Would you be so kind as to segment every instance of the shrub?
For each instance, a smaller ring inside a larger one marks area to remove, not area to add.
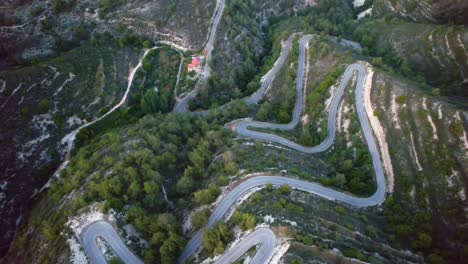
[[[279,187],[279,191],[283,194],[287,195],[291,193],[291,187],[288,185],[286,184],[284,184]]]
[[[111,264],[123,264],[123,262],[117,257],[112,257],[109,261],[108,263]]]
[[[147,40],[145,40],[145,42],[144,40],[142,44],[143,46],[143,47],[147,49],[151,48],[152,44],[153,45],[151,41]]]
[[[191,220],[192,221],[192,225],[195,230],[199,229],[204,226],[208,222],[210,211],[210,210],[206,208],[204,209],[194,213]]]
[[[343,215],[345,213],[345,209],[341,206],[337,205],[335,208],[335,210],[338,214]]]
[[[449,130],[453,136],[458,137],[460,137],[462,135],[463,131],[463,127],[462,123],[458,120],[454,120],[456,121],[452,121],[449,126]]]
[[[40,101],[37,107],[37,113],[40,114],[44,114],[48,112],[50,108],[51,104],[49,100],[45,99],[44,99]]]
[[[428,255],[426,259],[426,262],[429,264],[444,264],[445,262],[442,257],[441,257],[438,255],[433,253],[429,255]]]
[[[221,222],[216,224],[216,226],[211,229],[205,231],[202,237],[202,244],[205,250],[211,254],[214,253],[219,254],[223,253],[227,243],[233,234],[228,228],[227,224]]]
[[[399,104],[399,105],[403,105],[404,104],[406,100],[406,96],[402,95],[399,95],[401,96],[397,96],[395,99],[395,102]]]
[[[249,230],[254,228],[256,223],[256,220],[254,215],[247,213],[241,213],[237,211],[236,211],[233,216],[233,222],[239,226],[242,230]]]
[[[368,226],[366,229],[365,233],[367,233],[365,234],[372,238],[376,238],[377,236],[377,232],[375,228],[371,226]]]

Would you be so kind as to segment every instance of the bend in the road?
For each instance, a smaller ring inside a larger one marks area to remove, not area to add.
[[[218,259],[215,263],[220,264],[232,263],[238,259],[254,246],[260,245],[260,247],[255,255],[251,261],[251,263],[268,263],[273,255],[275,246],[276,240],[275,234],[268,228],[263,227],[257,229],[253,232],[245,237],[244,239],[232,248],[225,254]]]
[[[274,64],[271,70],[269,71],[263,76],[260,88],[250,96],[244,99],[247,105],[257,104],[262,98],[266,90],[274,79],[281,68],[284,64],[289,54],[295,34],[291,34],[291,35],[286,41],[282,48],[280,55]],[[178,102],[175,106],[173,110],[174,113],[183,113],[187,111],[187,106],[189,101],[193,99],[197,95],[199,87],[197,86]],[[207,111],[198,112],[200,114],[207,113]]]
[[[245,99],[247,105],[253,104],[257,104],[262,98],[266,90],[269,86],[275,77],[286,61],[287,58],[292,45],[292,43],[296,34],[291,34],[283,46],[280,55],[274,64],[270,71],[269,71],[263,76],[263,80],[260,88],[249,97]]]
[[[125,264],[143,264],[128,248],[124,243],[113,227],[107,222],[103,221],[97,221],[88,225],[82,232],[82,236],[81,238],[84,249],[89,259],[92,264],[105,264],[107,263],[97,244],[97,239],[100,238],[104,239],[106,242]]]
[[[315,147],[304,147],[279,136],[255,131],[247,130],[249,126],[256,127],[281,129],[285,130],[292,129],[298,124],[300,116],[302,112],[302,95],[305,59],[305,54],[306,44],[314,37],[311,35],[305,35],[300,40],[299,60],[297,73],[296,90],[296,101],[293,116],[293,120],[288,124],[274,124],[262,122],[248,121],[241,121],[236,128],[238,133],[244,136],[255,139],[273,142],[284,145],[305,153],[316,153],[326,151],[332,144],[335,136],[336,122],[336,116],[338,111],[338,107],[343,95],[343,93],[354,72],[358,72],[356,87],[356,107],[364,136],[371,155],[377,183],[377,191],[370,197],[363,198],[347,194],[322,186],[318,184],[280,176],[257,176],[244,182],[228,193],[216,208],[205,227],[198,231],[195,235],[189,242],[179,259],[179,264],[184,262],[201,246],[201,240],[204,230],[211,228],[216,222],[222,220],[224,216],[242,195],[254,188],[262,186],[270,183],[276,186],[287,184],[293,188],[299,190],[314,194],[330,200],[340,201],[358,207],[367,207],[381,204],[385,199],[385,180],[379,153],[373,136],[372,131],[363,106],[363,96],[364,82],[366,75],[366,70],[362,64],[353,64],[348,67],[343,75],[343,79],[338,90],[333,96],[330,109],[328,123],[328,134],[326,139],[322,143]]]
[[[312,39],[314,35],[304,35],[299,42],[299,60],[297,72],[296,91],[296,100],[292,121],[288,124],[275,124],[252,121],[241,121],[237,127],[237,132],[246,137],[278,143],[305,153],[317,153],[327,150],[332,144],[335,136],[336,117],[339,103],[342,98],[343,93],[354,72],[358,72],[356,88],[356,107],[364,136],[370,151],[377,180],[377,191],[370,197],[358,197],[327,188],[318,184],[281,176],[258,176],[246,180],[226,195],[215,209],[208,222],[189,242],[179,258],[179,263],[183,263],[200,247],[204,230],[212,227],[216,222],[221,220],[240,197],[254,188],[263,186],[270,183],[276,186],[287,184],[295,189],[318,195],[326,199],[343,202],[358,207],[364,207],[377,205],[383,202],[385,198],[385,181],[379,154],[363,105],[363,93],[366,70],[361,64],[351,64],[346,70],[337,92],[332,98],[328,122],[328,136],[321,144],[315,147],[304,147],[279,136],[250,130],[247,127],[273,128],[286,130],[292,129],[298,124],[302,109],[302,92],[303,86],[306,44]],[[129,259],[130,263],[140,263],[131,252],[120,247],[126,247],[120,239],[116,240],[114,235],[108,233],[110,228],[116,234],[111,225],[105,226],[96,224],[83,231],[83,236],[88,242],[84,241],[87,254],[92,258],[102,254],[96,251],[98,245],[90,242],[98,236],[103,237],[111,246],[122,259]],[[267,231],[261,231],[253,233],[245,240],[221,257],[221,260],[235,260],[239,254],[243,254],[247,250],[253,246],[261,244],[262,248],[271,248],[271,249],[258,251],[254,258],[252,263],[263,263],[265,256],[270,256],[273,252],[273,248],[264,243],[269,243],[262,238]],[[274,70],[272,74],[268,75],[261,89],[265,89],[278,72]],[[264,90],[247,99],[252,103],[257,103]],[[278,59],[279,63],[274,67],[279,67],[284,59],[280,56],[287,56],[287,45]],[[195,90],[188,95],[194,96]]]

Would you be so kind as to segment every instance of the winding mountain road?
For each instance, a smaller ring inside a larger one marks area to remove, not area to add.
[[[268,228],[262,227],[264,228],[259,228],[247,236],[239,243],[229,250],[229,253],[224,255],[215,262],[217,264],[233,263],[235,261],[239,258],[253,246],[260,245],[260,247],[255,255],[251,261],[251,263],[268,263],[272,256],[274,252],[275,242],[276,241],[275,234]]]
[[[305,55],[307,43],[312,39],[314,35],[304,35],[299,41],[299,53],[296,86],[296,101],[292,121],[287,124],[276,124],[252,121],[242,121],[236,126],[236,131],[243,136],[255,139],[274,142],[308,154],[323,152],[329,148],[333,143],[336,132],[336,118],[339,104],[342,98],[345,89],[354,73],[357,72],[356,95],[356,107],[363,133],[371,155],[376,176],[377,190],[371,197],[361,198],[334,190],[315,183],[279,176],[257,176],[242,183],[225,196],[211,216],[207,225],[197,232],[187,245],[178,262],[183,263],[200,247],[202,236],[205,230],[211,228],[216,222],[220,221],[241,196],[254,188],[260,187],[270,183],[276,186],[287,184],[295,189],[317,195],[326,199],[342,202],[358,207],[367,207],[381,204],[385,199],[385,180],[380,157],[364,107],[363,90],[367,72],[364,66],[356,63],[348,66],[338,89],[332,98],[329,115],[327,131],[327,137],[322,143],[315,147],[305,147],[276,135],[249,130],[248,127],[267,128],[286,130],[291,130],[298,124],[302,110],[302,101],[304,81]],[[237,251],[229,251],[222,258],[228,260],[235,260],[234,255],[238,255]],[[248,249],[256,244],[251,243],[241,247]],[[250,263],[266,263],[253,261]],[[269,243],[268,239],[263,243]]]
[[[298,34],[292,34],[286,41],[282,48],[280,55],[270,71],[269,71],[263,76],[260,88],[250,96],[245,99],[246,104],[250,105],[258,103],[262,98],[266,90],[269,86],[276,75],[285,63],[292,45],[293,39]],[[188,102],[196,96],[199,88],[195,88],[175,105],[173,112],[178,113],[182,113],[187,112],[187,108]],[[200,111],[196,114],[204,114],[208,113],[208,111]]]
[[[294,38],[297,34],[291,34],[283,46],[280,55],[270,71],[264,76],[262,81],[261,86],[258,90],[249,97],[245,99],[246,104],[250,105],[253,104],[257,104],[263,97],[266,90],[286,61],[293,42]]]
[[[376,176],[377,188],[376,192],[370,197],[358,197],[325,187],[319,184],[281,176],[256,176],[245,181],[231,191],[223,198],[210,217],[208,223],[196,233],[186,246],[177,263],[183,263],[187,260],[200,248],[203,233],[207,229],[213,227],[216,222],[221,221],[241,197],[252,190],[270,183],[275,186],[286,184],[294,189],[317,195],[325,199],[342,202],[357,207],[365,207],[379,205],[385,200],[385,180],[380,157],[364,107],[363,102],[364,83],[367,73],[365,67],[361,64],[356,63],[348,66],[344,73],[338,89],[331,101],[327,131],[327,138],[316,147],[304,147],[279,136],[262,132],[249,130],[248,127],[267,128],[289,130],[294,128],[299,122],[302,111],[302,102],[304,83],[304,75],[306,59],[306,49],[308,42],[315,36],[311,35],[303,35],[299,41],[299,51],[296,87],[296,101],[292,121],[287,124],[276,124],[252,121],[240,121],[235,130],[242,136],[260,140],[274,142],[308,154],[323,152],[330,148],[333,143],[336,132],[336,118],[339,104],[342,98],[344,90],[355,73],[357,73],[356,92],[356,108],[363,133],[371,155]],[[84,248],[93,263],[102,263],[103,258],[96,256],[101,254],[95,242],[97,237],[103,237],[120,257],[127,263],[140,263],[131,253],[117,234],[109,224],[105,225],[95,224],[83,231]],[[229,263],[236,260],[252,247],[260,245],[259,249],[250,263],[267,263],[273,254],[276,239],[273,233],[268,228],[262,228],[253,232],[219,259],[216,263]],[[250,104],[257,103],[274,77],[278,70],[274,69],[267,74],[259,91],[247,99]],[[293,39],[289,38],[275,66],[280,68],[284,62]]]
[[[97,239],[100,238],[104,239],[107,243],[120,258],[124,263],[129,264],[143,264],[128,248],[123,242],[112,226],[108,222],[102,221],[97,221],[88,225],[82,232],[82,236],[81,238],[82,244],[89,259],[92,264],[105,264],[107,263],[99,248],[97,244]]]

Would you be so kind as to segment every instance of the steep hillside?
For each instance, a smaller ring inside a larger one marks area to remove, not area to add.
[[[441,89],[443,93],[454,95],[468,96],[468,31],[467,27],[461,26],[448,26],[409,22],[402,21],[397,19],[368,19],[361,19],[357,27],[354,35],[358,37],[363,45],[369,47],[369,50],[373,56],[383,58],[385,62],[391,65],[397,65],[403,74],[409,77],[419,74],[423,74],[426,80],[432,85]],[[420,82],[424,83],[424,80],[420,78]]]
[[[114,216],[119,219],[119,227],[129,224],[135,227],[150,247],[136,247],[137,253],[146,263],[174,263],[184,245],[182,234],[182,224],[194,206],[212,203],[219,193],[219,188],[228,183],[227,176],[237,172],[237,166],[233,159],[212,159],[216,154],[223,151],[232,144],[230,133],[217,122],[224,119],[221,115],[213,116],[213,122],[187,116],[165,115],[158,114],[140,119],[138,123],[114,130],[93,139],[86,147],[80,148],[70,161],[69,165],[51,185],[50,189],[41,194],[41,198],[24,223],[24,227],[4,259],[5,263],[67,263],[75,252],[71,252],[67,240],[73,236],[65,225],[70,216],[79,216],[87,212],[88,205],[98,201],[99,211],[117,210],[118,214]],[[243,113],[236,110],[236,116]]]
[[[436,96],[429,96],[415,89],[414,83],[380,71],[375,71],[372,94],[374,115],[378,117],[383,126],[387,140],[395,176],[394,195],[385,202],[385,216],[388,224],[386,231],[393,234],[400,239],[401,243],[417,251],[427,252],[431,247],[431,253],[440,255],[450,263],[458,263],[466,257],[466,224],[467,220],[466,215],[468,187],[468,162],[467,158],[468,144],[466,131],[468,110],[467,103]],[[423,234],[429,234],[427,241],[415,241],[414,238],[423,238]]]
[[[0,120],[3,124],[0,130],[0,141],[3,149],[0,155],[0,196],[1,228],[0,255],[5,254],[17,226],[21,223],[22,214],[30,203],[31,196],[39,191],[65,156],[75,135],[75,129],[100,117],[121,101],[125,93],[131,71],[138,64],[138,57],[143,55],[143,49],[151,48],[156,40],[165,44],[167,40],[182,50],[199,49],[204,45],[216,1],[143,1],[139,0],[121,1],[83,1],[67,0],[33,1],[6,1],[0,5],[0,109]],[[144,63],[146,71],[152,71],[152,75],[137,72],[136,83],[132,89],[136,91],[129,94],[129,101],[139,114],[158,111],[167,112],[173,103],[172,99],[181,53],[170,49],[166,54]],[[84,144],[99,132],[113,126],[136,121],[127,117],[125,112],[118,112],[108,117],[100,128],[89,127],[77,136],[77,144]],[[164,94],[165,107],[161,107],[159,102],[155,104],[150,100]],[[140,109],[140,100],[145,102],[144,110]],[[146,92],[154,89],[160,92]]]
[[[78,45],[96,32],[100,33],[107,32],[116,37],[122,38],[129,34],[125,30],[130,29],[132,35],[153,40],[168,40],[181,46],[191,49],[200,49],[204,44],[215,4],[215,0],[183,1],[176,1],[162,0],[154,1],[140,0],[118,1],[99,1],[53,0],[44,1],[35,0],[31,1],[7,1],[0,9],[0,60],[4,66],[19,63],[28,63],[35,59],[51,57]]]
[[[62,138],[80,126],[102,115],[121,100],[125,91],[129,70],[137,64],[138,54],[129,46],[121,48],[111,39],[104,37],[94,43],[88,43],[57,58],[37,65],[0,72],[0,121],[2,125],[0,132],[0,141],[2,148],[0,155],[0,167],[2,187],[1,192],[1,214],[2,252],[6,249],[15,229],[21,219],[19,214],[28,203],[29,198],[43,186],[66,154],[69,142]]]
[[[214,72],[210,78],[208,86],[200,94],[196,106],[205,108],[226,103],[230,100],[240,98],[249,94],[256,90],[260,76],[256,74],[256,69],[261,67],[267,69],[273,60],[267,56],[271,45],[275,45],[274,52],[279,52],[279,43],[277,37],[275,40],[267,39],[267,29],[271,23],[278,19],[302,12],[315,5],[315,1],[290,1],[286,0],[278,1],[254,1],[243,0],[239,1],[227,1],[223,16],[216,36],[214,53],[211,64]]]
[[[273,263],[461,263],[468,258],[468,103],[468,27],[460,24],[465,14],[451,11],[465,2],[456,1],[376,0],[227,0],[218,27],[209,27],[216,0],[128,0],[122,1],[32,0],[20,1],[8,0],[0,9],[0,205],[0,263],[85,263],[94,256],[88,249],[97,245],[109,263],[133,254],[145,263],[175,263],[182,258],[191,263],[209,263],[258,227],[269,228],[275,234]],[[214,33],[213,55],[207,70],[190,71],[194,55],[201,56],[208,32]],[[102,234],[114,229],[131,252],[120,254]],[[173,111],[175,104],[195,95],[188,108],[197,112]],[[110,229],[97,229],[89,241],[90,222],[105,220]],[[257,250],[250,245],[237,262],[249,262]],[[244,99],[261,87],[267,90],[252,102]],[[371,16],[361,16],[364,9]]]
[[[468,178],[468,161],[466,155],[468,148],[466,128],[467,124],[468,106],[465,102],[444,97],[429,95],[421,90],[418,83],[394,73],[378,69],[371,75],[372,87],[370,94],[370,113],[380,123],[381,129],[374,131],[376,137],[387,143],[389,155],[383,158],[386,168],[389,196],[380,211],[365,210],[358,213],[345,213],[341,205],[336,206],[307,200],[307,196],[299,192],[281,196],[278,203],[278,193],[262,191],[240,208],[241,212],[257,215],[258,221],[272,224],[280,229],[289,229],[288,237],[293,237],[298,244],[292,244],[286,255],[289,260],[299,259],[306,263],[312,260],[329,261],[339,256],[352,257],[368,262],[376,261],[374,252],[378,252],[381,263],[395,263],[406,257],[406,261],[422,261],[412,256],[399,253],[393,249],[408,248],[425,256],[428,263],[437,263],[441,256],[449,263],[459,263],[466,255],[466,217]],[[337,138],[333,148],[324,155],[306,156],[270,145],[260,151],[256,142],[255,150],[243,147],[250,156],[240,163],[240,168],[252,168],[256,170],[263,166],[274,174],[283,169],[283,173],[355,193],[360,193],[353,184],[356,180],[343,164],[351,161],[353,170],[361,170],[361,177],[368,168],[352,153],[360,153],[362,149],[354,108],[354,95],[350,86],[339,109]],[[295,133],[267,130],[261,131],[278,134],[305,145],[308,141],[320,142],[323,138],[324,122],[328,113],[327,103],[341,79],[333,77],[333,69],[356,58],[356,55],[324,42],[317,42],[310,45],[310,64],[308,74],[307,108]],[[372,245],[387,244],[386,255],[366,244],[367,239],[373,240]],[[355,237],[356,231],[360,234],[365,234],[365,239]],[[324,253],[319,252],[338,248],[339,251]],[[278,78],[285,78],[280,71]],[[271,100],[280,100],[284,97],[278,97]],[[306,248],[314,253],[306,253]],[[315,219],[310,222],[303,219]],[[270,97],[276,94],[271,92]]]
[[[374,0],[374,6],[373,11],[378,16],[385,16],[390,14],[413,21],[427,21],[444,24],[463,24],[468,25],[468,2],[464,0]]]

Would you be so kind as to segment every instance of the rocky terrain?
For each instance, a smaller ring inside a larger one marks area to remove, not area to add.
[[[20,223],[22,207],[27,205],[31,196],[39,191],[52,174],[69,149],[70,142],[64,137],[78,127],[100,116],[120,100],[125,90],[129,70],[136,65],[138,56],[131,48],[121,48],[117,45],[105,41],[100,44],[111,45],[103,48],[88,44],[67,53],[58,59],[14,70],[0,71],[0,81],[2,85],[0,97],[1,106],[0,119],[2,126],[0,137],[2,148],[0,166],[2,187],[1,191],[2,235],[2,251],[6,247],[8,239],[14,234],[14,226]],[[87,56],[94,54],[92,58]]]
[[[294,230],[293,234],[287,235],[303,242],[297,244],[293,243],[286,257],[291,261],[298,257],[305,263],[314,260],[330,261],[338,255],[357,258],[364,261],[374,261],[376,249],[367,248],[366,240],[371,239],[374,245],[382,243],[394,248],[387,248],[388,255],[379,254],[382,263],[395,263],[408,256],[407,262],[414,257],[394,250],[402,247],[409,247],[415,252],[427,250],[428,245],[439,248],[434,254],[443,256],[449,263],[457,263],[464,255],[465,246],[466,222],[465,210],[467,206],[467,155],[468,143],[466,134],[467,106],[463,100],[425,94],[418,88],[418,83],[402,77],[393,75],[379,69],[373,69],[369,77],[372,83],[366,102],[374,132],[380,146],[387,148],[382,157],[386,173],[389,195],[380,212],[370,212],[376,208],[360,211],[368,216],[355,220],[348,214],[342,223],[339,216],[342,209],[321,203],[314,209],[310,207],[311,202],[300,192],[285,196],[278,206],[278,197],[270,191],[261,191],[261,196],[268,201],[264,203],[255,202],[257,197],[242,205],[240,211],[260,216],[260,222],[272,223],[276,226]],[[337,161],[332,168],[315,165],[322,159],[324,165],[348,157],[347,150],[353,153],[359,152],[360,142],[359,130],[356,126],[353,93],[348,91],[340,107],[337,140],[333,149],[317,158],[294,154],[289,151],[270,145],[260,152],[249,151],[250,155],[264,155],[269,158],[255,160],[255,165],[247,160],[240,167],[264,165],[273,175],[283,167],[285,174],[295,174],[298,178],[316,181],[345,189],[349,182],[345,180],[337,180],[336,171],[341,171],[343,162]],[[310,44],[311,51],[308,78],[309,109],[302,118],[300,131],[312,127],[311,137],[317,137],[326,118],[328,100],[337,84],[328,88],[321,101],[314,92],[330,75],[334,68],[353,60],[351,54],[325,42]],[[304,133],[287,134],[269,130],[281,136],[288,136],[298,142],[302,142]],[[305,208],[293,214],[288,210],[290,203]],[[275,99],[275,91],[270,91],[271,100],[284,100],[284,96]],[[354,234],[366,234],[366,239],[357,238]],[[301,220],[313,218],[312,225]],[[431,237],[429,241],[422,242],[427,233]],[[277,78],[281,79],[285,73],[280,71]],[[329,254],[323,251],[334,249]],[[360,168],[355,163],[352,168]]]
[[[88,39],[94,33],[102,33],[106,32],[118,37],[122,36],[128,28],[134,34],[152,40],[165,40],[190,49],[200,49],[204,45],[206,33],[215,5],[215,0],[187,1],[173,1],[165,0],[153,1],[141,0],[119,1],[97,1],[55,0],[53,1],[7,1],[0,7],[0,60],[3,65],[9,65],[29,63],[34,60],[52,57],[58,55],[61,51],[65,51],[79,45],[81,41]]]
[[[360,39],[364,43],[370,43],[374,42],[376,45],[374,49],[375,54],[385,60],[403,60],[402,69],[404,75],[409,76],[424,75],[419,78],[421,83],[423,83],[423,76],[432,86],[440,88],[445,94],[464,96],[468,96],[468,64],[466,63],[468,59],[468,29],[464,26],[454,26],[427,24],[423,23],[407,22],[395,19],[380,19],[364,20],[359,24],[357,32],[368,32]]]
[[[209,105],[214,104],[222,104],[234,98],[240,98],[253,92],[257,86],[257,79],[253,82],[249,82],[254,77],[256,68],[261,67],[267,72],[265,64],[270,65],[271,61],[265,60],[271,45],[275,45],[274,51],[278,52],[279,43],[266,39],[266,35],[264,29],[277,19],[291,15],[301,13],[315,5],[315,1],[252,1],[242,0],[244,1],[230,2],[226,2],[225,14],[221,20],[214,44],[215,46],[212,62],[213,66],[213,75],[207,88],[202,91],[198,99],[198,105],[203,104]]]
[[[443,24],[461,24],[468,25],[468,2],[461,0],[374,0],[375,5],[373,10],[376,14],[381,16],[391,14],[413,21],[428,21]]]
[[[0,5],[0,120],[3,124],[0,130],[0,140],[2,147],[0,166],[0,209],[2,217],[0,253],[4,254],[26,207],[30,204],[30,197],[38,193],[64,158],[70,143],[69,138],[63,138],[78,127],[104,114],[121,100],[127,86],[130,71],[138,62],[138,57],[142,55],[143,39],[148,41],[147,46],[156,41],[169,41],[180,49],[200,49],[206,41],[206,35],[214,8],[214,1],[128,1],[124,3],[110,3],[95,1],[58,0],[54,1],[7,1]]]
[[[361,208],[339,199],[331,200],[321,193],[292,190],[290,185],[257,187],[243,194],[223,219],[200,234],[202,248],[190,257],[193,263],[211,263],[259,227],[271,229],[277,239],[271,263],[462,263],[468,256],[467,200],[468,190],[468,106],[466,100],[468,93],[468,34],[466,24],[466,1],[406,0],[257,0],[227,0],[214,39],[211,74],[190,72],[187,67],[193,56],[203,54],[216,4],[216,0],[125,0],[121,1],[33,0],[8,0],[0,5],[0,196],[0,263],[88,263],[82,244],[85,227],[96,221],[106,221],[135,256],[145,263],[176,263],[191,239],[211,221],[209,217],[228,195],[243,183],[260,175],[289,177],[353,199],[367,199],[380,186],[386,201]],[[337,107],[335,138],[325,151],[309,155],[280,144],[237,134],[237,124],[251,120],[286,124],[291,120],[295,101],[299,60],[305,56],[304,89],[299,124],[289,131],[262,127],[250,129],[282,137],[307,147],[318,146],[327,136],[328,115],[332,104]],[[285,46],[290,35],[291,39],[289,52],[258,104],[246,104],[243,99],[258,89]],[[377,185],[374,162],[359,114],[367,115],[378,150],[383,172]],[[350,73],[341,103],[331,102],[344,79],[342,74],[350,64],[360,64],[366,75]],[[207,111],[170,113],[179,100],[196,85],[199,94],[189,104],[190,110],[211,109]],[[107,261],[114,262],[120,257],[104,240],[99,239],[98,246]],[[358,110],[355,88],[365,76],[363,106]],[[314,36],[299,56],[299,31]],[[257,251],[249,250],[236,261],[250,262]],[[79,131],[75,129],[92,124]]]

